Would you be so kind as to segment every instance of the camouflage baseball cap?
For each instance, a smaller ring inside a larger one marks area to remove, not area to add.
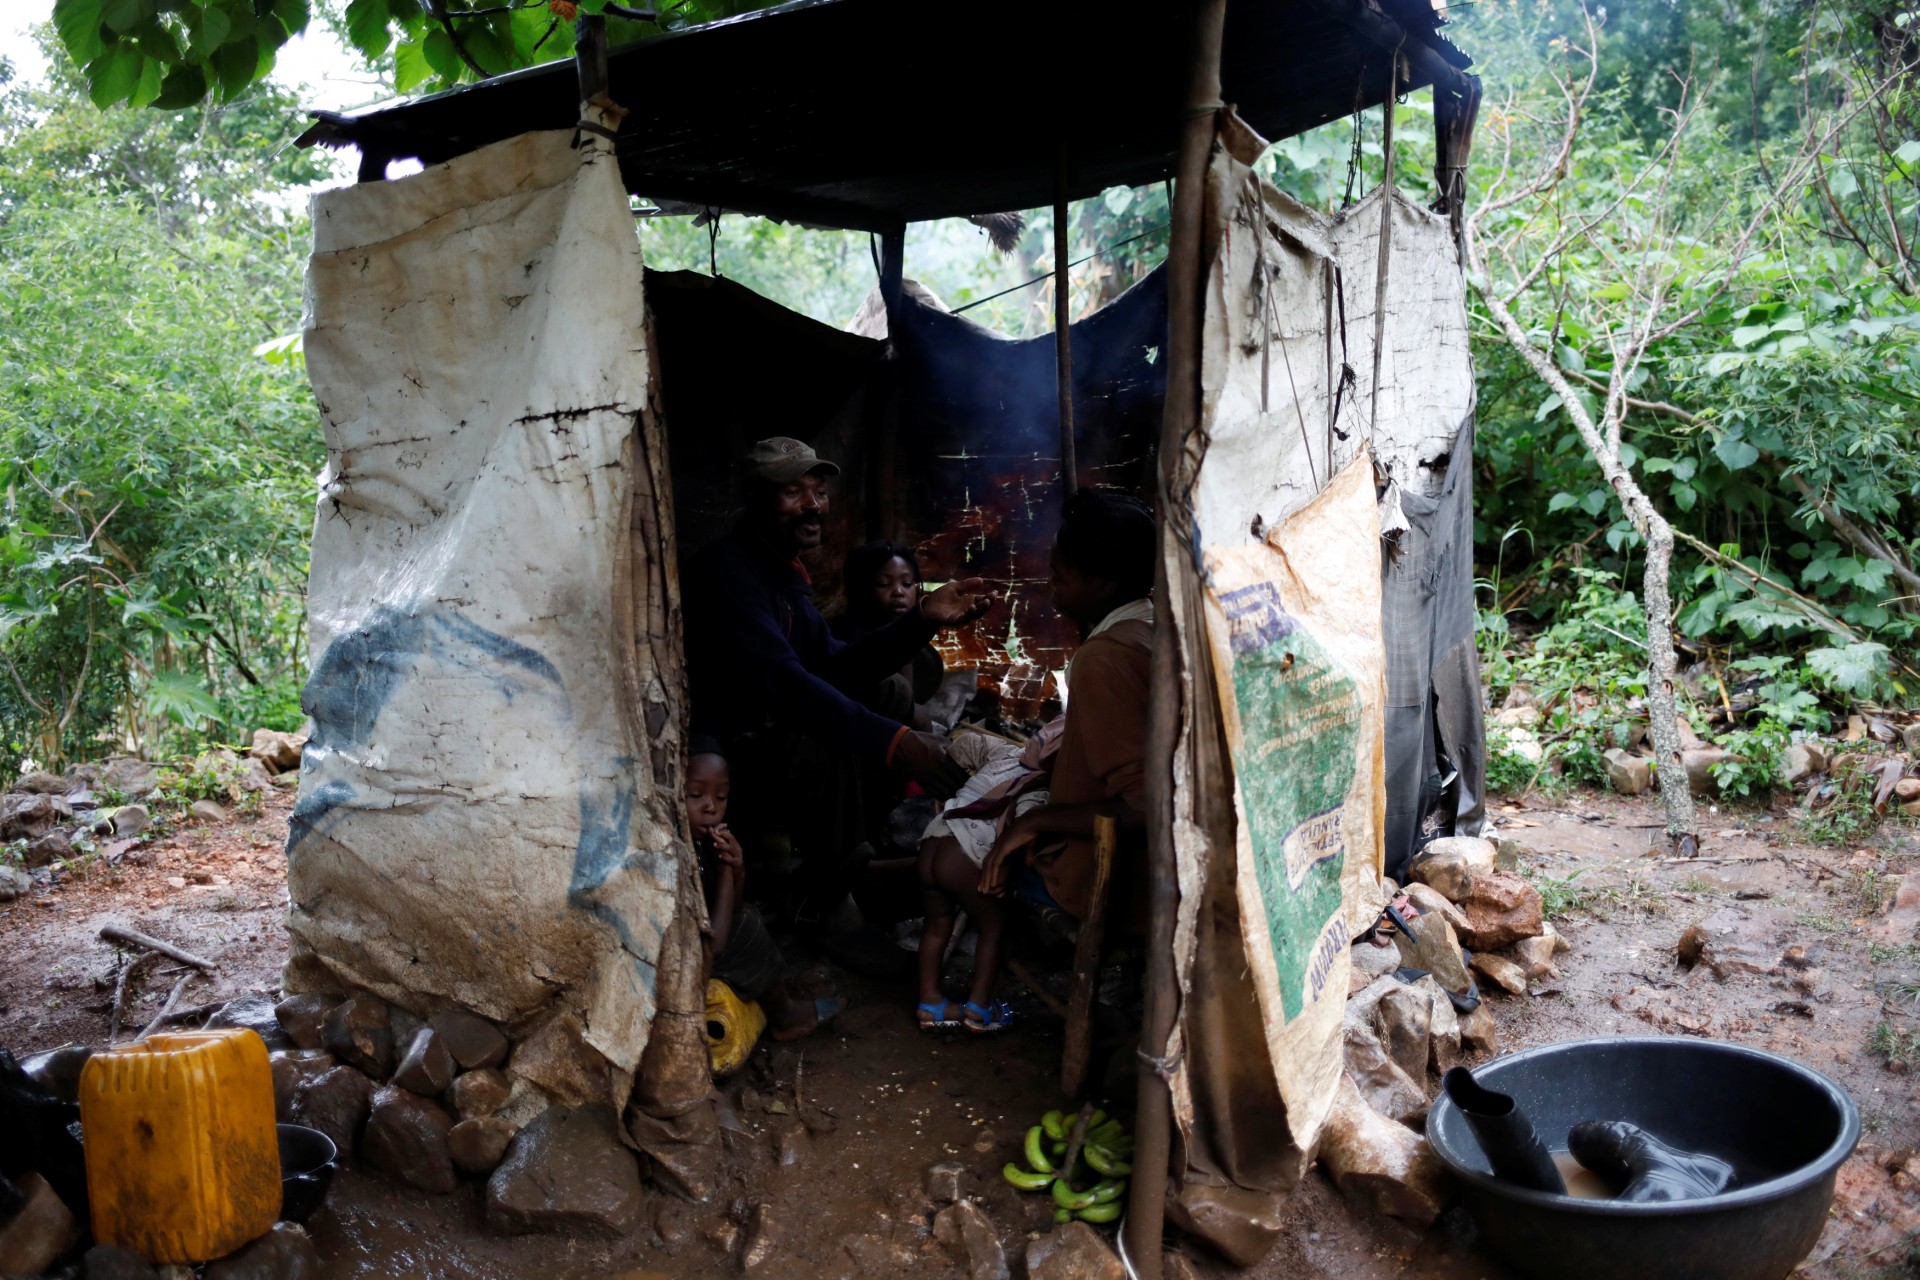
[[[818,457],[811,446],[801,441],[785,437],[773,437],[755,442],[745,457],[749,473],[758,479],[778,484],[787,484],[815,471],[834,476],[841,468],[835,463]]]

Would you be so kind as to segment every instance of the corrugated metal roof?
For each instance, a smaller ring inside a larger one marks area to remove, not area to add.
[[[1004,7],[947,0],[799,0],[773,9],[672,33],[617,50],[609,58],[609,96],[629,110],[617,142],[623,177],[633,193],[827,225],[882,231],[902,222],[1046,205],[1053,200],[1055,167],[1064,148],[1070,198],[1082,198],[1114,185],[1140,185],[1170,177],[1187,81],[1187,7],[1164,0],[1048,0]],[[1222,68],[1223,97],[1261,134],[1276,140],[1382,102],[1392,48],[1405,35],[1415,88],[1469,62],[1439,36],[1425,0],[1271,0],[1230,0]],[[373,154],[436,163],[528,130],[568,128],[578,116],[575,64],[564,60],[352,118],[327,117],[307,138],[356,144]]]

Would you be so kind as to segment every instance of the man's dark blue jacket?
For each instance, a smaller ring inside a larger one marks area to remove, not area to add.
[[[727,744],[749,731],[775,726],[851,746],[865,756],[887,762],[905,726],[870,711],[847,693],[887,678],[909,662],[938,629],[914,609],[897,621],[851,644],[835,638],[813,602],[813,588],[800,561],[783,559],[745,529],[737,529],[693,557],[685,577],[685,636],[694,729]]]

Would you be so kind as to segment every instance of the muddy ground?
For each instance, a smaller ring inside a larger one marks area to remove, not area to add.
[[[1545,886],[1574,949],[1530,997],[1494,997],[1504,1051],[1592,1035],[1683,1034],[1723,1038],[1779,1051],[1831,1075],[1857,1099],[1865,1121],[1861,1151],[1843,1167],[1832,1223],[1802,1273],[1817,1280],[1880,1280],[1920,1274],[1920,1190],[1903,1166],[1920,1141],[1920,1085],[1903,1060],[1920,1025],[1920,934],[1881,910],[1920,853],[1913,825],[1888,823],[1865,845],[1819,848],[1800,839],[1786,811],[1727,810],[1707,817],[1709,836],[1700,860],[1676,863],[1651,851],[1660,829],[1655,803],[1580,792],[1561,801],[1498,806],[1499,835],[1521,846],[1525,871]],[[1001,1038],[926,1038],[912,1027],[910,990],[823,969],[811,976],[856,998],[832,1032],[766,1052],[726,1090],[731,1191],[706,1208],[655,1200],[650,1227],[627,1239],[499,1238],[481,1227],[478,1183],[445,1197],[411,1191],[349,1167],[309,1227],[337,1277],[693,1277],[725,1274],[753,1204],[769,1204],[781,1277],[959,1275],[959,1269],[927,1232],[932,1206],[921,1187],[928,1166],[956,1160],[1002,1233],[1017,1277],[1027,1237],[1051,1226],[1042,1198],[1015,1194],[997,1175],[1029,1123],[1056,1100],[1058,1025],[1034,999],[1016,997],[1022,1024]],[[0,908],[0,1043],[19,1054],[107,1036],[117,958],[97,932],[117,920],[216,960],[219,974],[192,982],[179,999],[189,1009],[251,992],[275,993],[285,949],[283,840],[291,795],[273,792],[259,813],[218,824],[175,822],[111,867],[98,864]],[[1284,1236],[1252,1276],[1501,1280],[1507,1274],[1474,1246],[1471,1227],[1457,1211],[1423,1232],[1354,1207],[1315,1173],[1289,1202]],[[164,963],[130,986],[122,1023],[137,1029],[157,1012],[179,976]],[[1674,942],[1693,923],[1705,927],[1721,968],[1678,969]],[[1233,1274],[1214,1259],[1194,1257],[1197,1275]],[[1791,947],[1804,948],[1801,968],[1781,963]]]

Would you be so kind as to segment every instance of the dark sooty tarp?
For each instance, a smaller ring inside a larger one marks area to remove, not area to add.
[[[1005,595],[988,615],[949,646],[949,662],[999,673],[1008,711],[1023,716],[1037,715],[1078,640],[1073,628],[1052,609],[1047,590],[1048,560],[1062,502],[1054,335],[1016,341],[909,297],[895,310],[891,323],[899,358],[899,483],[893,519],[909,540],[919,544],[929,573],[984,576]],[[1118,489],[1150,498],[1165,385],[1166,292],[1164,271],[1156,269],[1112,303],[1071,325],[1076,449],[1080,484]]]
[[[1395,544],[1383,548],[1383,624],[1388,666],[1386,726],[1387,809],[1385,839],[1386,875],[1399,879],[1422,834],[1478,834],[1484,827],[1484,723],[1475,635],[1472,517],[1474,425],[1471,416],[1462,426],[1449,458],[1446,482],[1435,497],[1402,490],[1399,503],[1410,527]]]

